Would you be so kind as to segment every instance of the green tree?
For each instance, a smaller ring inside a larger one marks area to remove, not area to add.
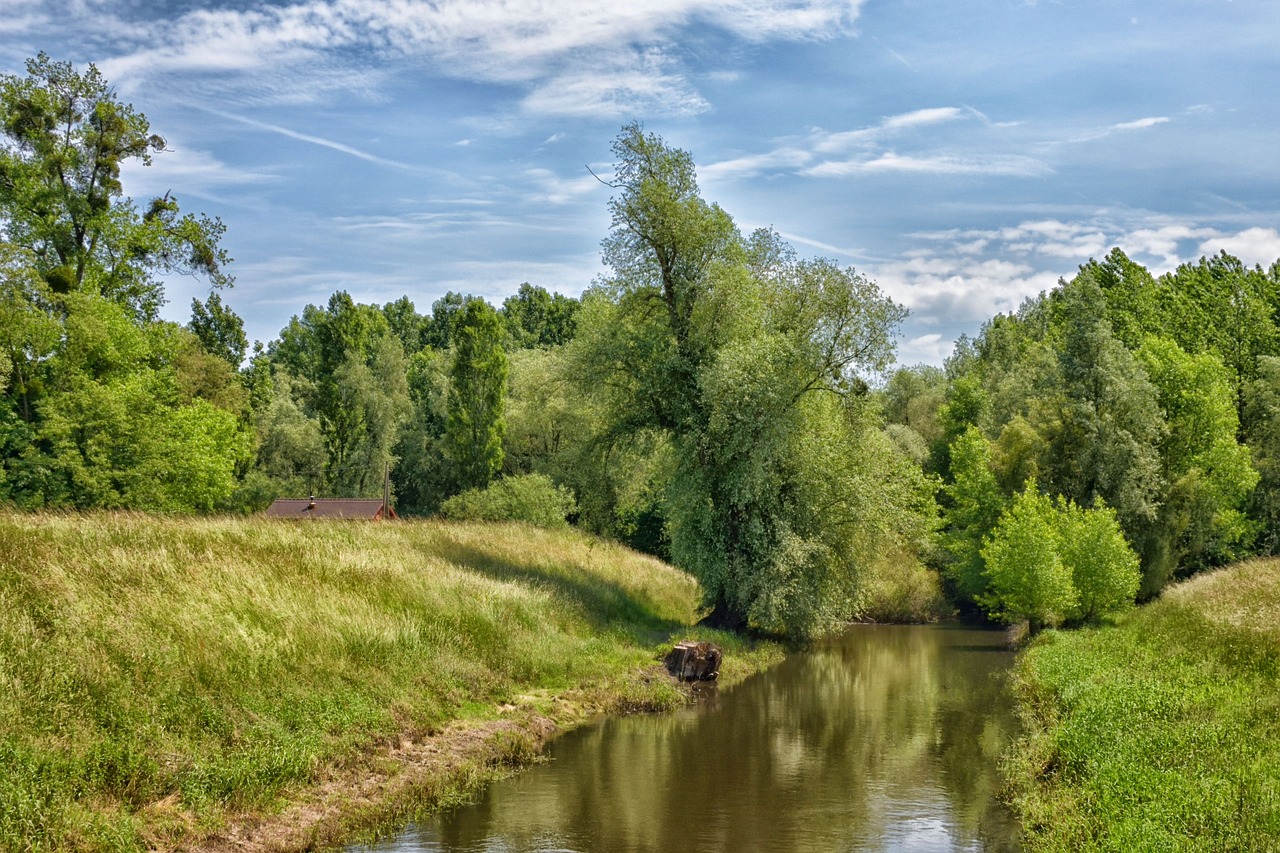
[[[975,426],[971,426],[952,443],[949,453],[953,480],[942,488],[948,503],[943,513],[944,528],[943,547],[950,558],[946,573],[958,597],[965,601],[977,603],[986,594],[988,581],[982,554],[984,544],[991,535],[1006,508],[1006,502],[992,471],[988,441]]]
[[[27,62],[27,76],[0,76],[0,126],[6,143],[0,146],[0,227],[8,241],[31,251],[38,271],[56,293],[87,290],[128,306],[138,318],[152,319],[164,298],[159,276],[172,273],[196,273],[206,276],[215,287],[230,285],[232,279],[224,270],[230,259],[218,245],[224,229],[219,220],[180,214],[177,201],[170,195],[152,200],[143,214],[121,193],[120,168],[128,160],[150,164],[152,155],[165,149],[164,139],[151,133],[146,117],[118,99],[94,65],[83,73],[42,53]]]
[[[1169,429],[1161,445],[1165,480],[1170,484],[1161,512],[1162,534],[1169,544],[1171,562],[1186,568],[1201,568],[1239,558],[1255,532],[1243,511],[1259,479],[1251,463],[1249,449],[1237,442],[1240,429],[1231,372],[1213,350],[1193,355],[1184,352],[1173,340],[1149,336],[1137,354],[1154,386]]]
[[[1104,614],[1132,607],[1141,581],[1140,560],[1125,539],[1114,511],[1100,501],[1088,511],[1069,501],[1059,507],[1056,528],[1056,541],[1061,560],[1070,571],[1078,597],[1075,605],[1068,613],[1072,619],[1090,622],[1095,621]]]
[[[244,360],[248,349],[248,342],[244,332],[243,321],[233,310],[223,304],[219,294],[211,293],[206,301],[193,300],[190,328],[208,352],[223,359],[237,369]]]
[[[466,303],[453,329],[453,359],[450,373],[451,385],[448,397],[446,429],[443,442],[445,455],[452,465],[454,481],[459,489],[483,489],[500,470],[503,462],[504,408],[508,368],[506,355],[502,344],[504,333],[501,318],[486,301],[475,299]]]
[[[1046,434],[1046,455],[1040,467],[1047,490],[1088,506],[1099,496],[1115,509],[1130,536],[1140,536],[1155,523],[1164,486],[1159,448],[1167,432],[1156,391],[1139,362],[1111,333],[1100,288],[1089,276],[1080,276],[1061,289],[1061,343],[1058,349],[1054,422]]]
[[[1184,264],[1159,279],[1172,336],[1184,350],[1194,354],[1209,350],[1217,352],[1230,373],[1235,392],[1238,415],[1243,415],[1245,386],[1257,376],[1257,364],[1259,356],[1280,354],[1280,333],[1275,322],[1277,283],[1259,267],[1248,268],[1238,259],[1223,252],[1216,256],[1204,257],[1194,264]]]
[[[515,348],[541,348],[563,345],[572,338],[575,327],[575,316],[579,305],[578,301],[558,293],[552,295],[545,288],[534,286],[526,282],[521,284],[517,293],[504,300],[501,313],[507,328],[508,338]]]
[[[1261,525],[1259,545],[1263,553],[1273,554],[1280,553],[1280,358],[1265,356],[1259,359],[1258,378],[1249,385],[1246,412],[1247,435],[1253,462],[1260,476],[1260,482],[1251,499],[1251,514]]]
[[[892,331],[905,313],[862,276],[826,261],[801,261],[773,232],[742,238],[727,213],[699,196],[692,158],[632,124],[614,142],[616,196],[610,203],[614,230],[604,243],[604,256],[615,274],[585,297],[571,353],[574,377],[603,400],[606,434],[617,437],[656,434],[670,447],[671,466],[664,503],[673,559],[700,579],[713,623],[751,625],[802,639],[820,633],[856,611],[861,562],[873,546],[911,535],[923,477],[890,444],[867,413],[865,376],[884,370],[892,356]]]
[[[1074,585],[1071,568],[1061,559],[1058,546],[1058,517],[1050,499],[1039,491],[1033,480],[1002,516],[990,540],[981,552],[986,568],[989,592],[979,600],[992,617],[1010,623],[1027,619],[1033,631],[1060,623],[1078,608],[1079,595]]]

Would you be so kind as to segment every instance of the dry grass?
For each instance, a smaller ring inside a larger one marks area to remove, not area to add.
[[[0,848],[22,850],[173,848],[220,831],[230,815],[274,809],[341,767],[358,765],[391,741],[426,738],[455,722],[496,718],[504,706],[553,715],[553,697],[572,690],[587,698],[626,694],[670,637],[686,634],[696,615],[697,587],[690,577],[658,561],[569,530],[550,531],[515,525],[413,523],[291,523],[265,520],[162,518],[132,514],[0,515]]]

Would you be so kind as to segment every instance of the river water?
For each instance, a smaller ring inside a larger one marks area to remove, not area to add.
[[[806,653],[793,655],[774,668],[677,714],[608,718],[555,739],[548,748],[548,761],[488,787],[478,803],[443,813],[363,851],[500,853],[531,851],[1018,851],[1015,822],[997,799],[996,759],[1015,730],[1006,678],[1012,659],[1002,633],[949,626],[856,626],[843,636]]]

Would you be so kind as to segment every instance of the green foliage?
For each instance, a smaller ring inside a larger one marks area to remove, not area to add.
[[[674,561],[700,578],[713,621],[723,625],[747,625],[806,640],[856,613],[866,555],[885,545],[928,538],[920,517],[923,477],[873,425],[864,402],[865,378],[889,366],[892,332],[904,313],[865,278],[826,261],[802,261],[771,231],[742,238],[726,212],[700,198],[691,156],[630,124],[615,141],[617,195],[610,204],[614,228],[604,250],[615,275],[585,297],[570,355],[573,376],[600,401],[604,425],[600,444],[606,447],[656,434],[672,453],[663,505]]]
[[[482,300],[472,300],[463,308],[453,331],[453,359],[450,371],[451,383],[448,398],[446,427],[443,442],[445,455],[451,464],[454,481],[462,489],[484,488],[501,468],[503,459],[502,439],[505,431],[504,406],[508,370],[501,319],[491,306]]]
[[[1007,622],[1027,620],[1033,630],[1070,620],[1093,622],[1106,614],[1132,607],[1140,583],[1139,559],[1123,536],[1115,511],[1099,500],[1092,509],[1084,509],[1068,499],[1056,505],[1039,491],[1033,479],[1003,515],[981,551],[988,591],[974,597],[993,618]]]
[[[1024,492],[1015,498],[1011,507],[1001,518],[990,540],[981,553],[986,569],[989,592],[978,600],[993,618],[1006,622],[1029,621],[1032,629],[1059,624],[1077,607],[1079,595],[1073,584],[1072,569],[1060,557],[1058,538],[1058,515],[1049,498],[1041,494],[1033,480]]]
[[[1062,289],[1062,341],[1058,356],[1061,396],[1057,411],[1057,425],[1047,437],[1047,455],[1041,468],[1047,489],[1085,506],[1100,497],[1115,509],[1129,531],[1140,531],[1155,522],[1164,482],[1161,472],[1160,445],[1167,433],[1156,390],[1133,355],[1112,336],[1100,287],[1083,275]]]
[[[8,241],[33,253],[36,270],[56,293],[82,291],[101,295],[129,307],[138,319],[152,319],[164,298],[159,276],[175,272],[203,274],[216,286],[230,285],[231,279],[223,270],[230,260],[218,244],[224,228],[217,220],[180,214],[177,202],[170,194],[153,200],[142,215],[122,193],[119,170],[129,160],[149,165],[153,153],[164,151],[164,139],[151,133],[146,117],[118,99],[94,65],[83,73],[42,53],[27,62],[27,76],[0,76],[0,128],[6,143],[0,150],[0,227]]]
[[[192,317],[190,328],[208,352],[225,360],[237,368],[244,360],[248,347],[248,342],[243,329],[243,321],[236,313],[222,303],[221,297],[216,293],[211,293],[204,304],[197,300],[192,301]]]
[[[1178,562],[1188,568],[1201,568],[1238,558],[1253,537],[1254,529],[1242,512],[1260,477],[1250,462],[1249,449],[1238,442],[1239,423],[1230,372],[1213,351],[1190,356],[1171,340],[1148,337],[1137,354],[1158,391],[1159,401],[1170,429],[1161,449],[1166,478],[1171,485],[1161,515],[1165,536]]]
[[[1115,511],[1100,502],[1088,510],[1068,502],[1058,508],[1056,527],[1057,546],[1063,562],[1070,570],[1073,584],[1078,596],[1076,605],[1068,613],[1072,620],[1094,622],[1106,614],[1123,610],[1133,605],[1141,580],[1140,561],[1124,538]]]
[[[554,347],[562,345],[572,339],[576,326],[575,316],[580,304],[577,300],[558,294],[550,294],[545,288],[533,286],[526,282],[521,284],[517,292],[503,301],[501,312],[513,349]]]
[[[443,502],[440,511],[444,517],[457,520],[508,521],[519,521],[542,527],[553,528],[566,526],[568,517],[576,513],[576,505],[572,494],[562,486],[557,486],[546,476],[539,474],[529,474],[501,478],[484,488],[465,491]]]
[[[1254,465],[1260,476],[1259,484],[1251,500],[1251,517],[1256,518],[1262,527],[1258,543],[1263,553],[1273,554],[1280,553],[1280,357],[1263,357],[1259,359],[1258,378],[1248,386],[1246,414],[1247,432]]]
[[[943,547],[949,558],[946,574],[957,597],[963,602],[979,602],[987,592],[988,579],[982,554],[984,544],[995,529],[1006,507],[1006,501],[992,473],[988,443],[976,426],[971,426],[952,443],[949,452],[952,482],[942,488],[947,501],[943,513],[944,534]]]

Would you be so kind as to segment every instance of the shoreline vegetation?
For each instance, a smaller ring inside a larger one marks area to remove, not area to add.
[[[1256,559],[1200,575],[1166,590],[1158,599],[1097,628],[1044,633],[1025,650],[1015,670],[1015,688],[1024,721],[1024,734],[1004,765],[1010,799],[1023,823],[1028,851],[1275,850],[1280,843],[1280,609],[1280,559]]]
[[[601,713],[674,709],[688,700],[655,660],[671,642],[689,638],[712,640],[726,649],[721,683],[732,684],[782,658],[782,647],[696,626],[698,590],[693,578],[654,558],[570,529],[551,531],[522,525],[438,522],[292,524],[262,519],[169,517],[128,513],[38,514],[0,512],[0,767],[0,848],[22,850],[294,850],[324,848],[394,827],[429,809],[464,800],[487,781],[535,758],[544,739]]]

